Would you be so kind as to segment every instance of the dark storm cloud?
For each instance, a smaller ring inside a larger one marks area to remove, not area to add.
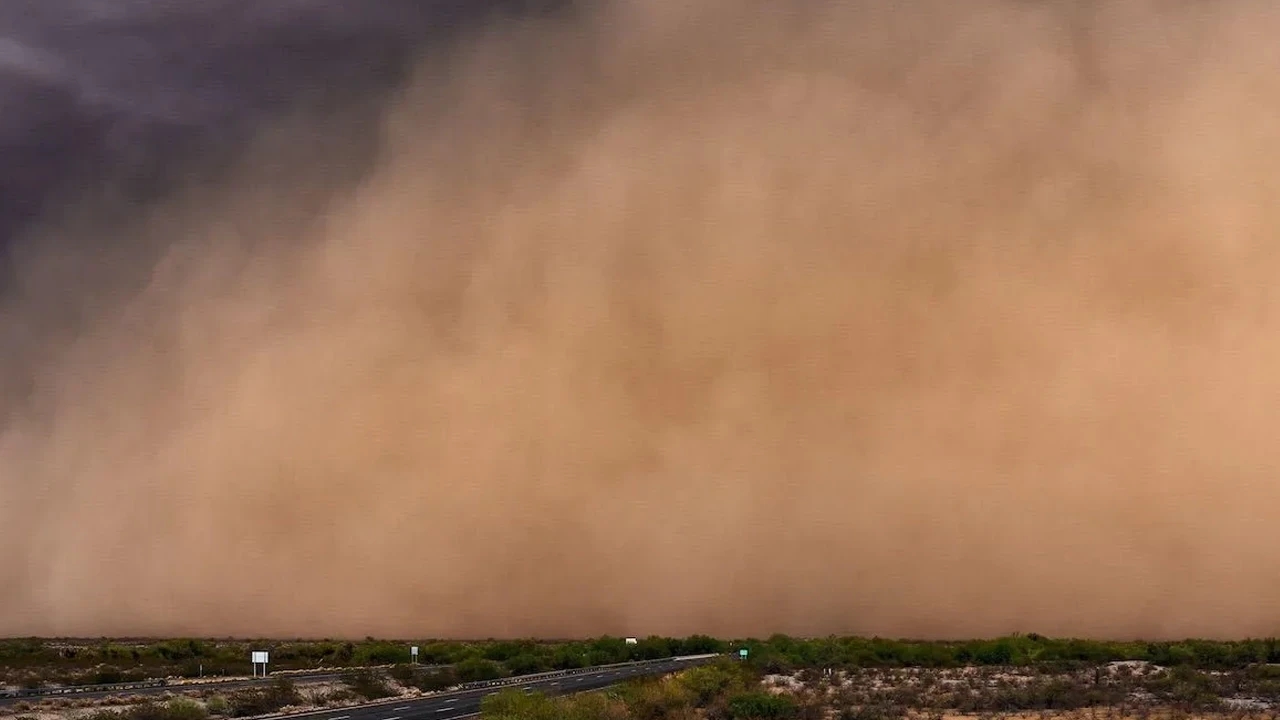
[[[13,0],[0,4],[0,248],[37,216],[81,192],[113,182],[137,185],[145,195],[163,187],[191,158],[235,148],[269,117],[299,104],[330,102],[394,87],[413,56],[432,42],[442,42],[485,13],[501,10],[526,11],[530,3],[452,0],[299,0],[265,3],[254,0],[190,0],[175,2],[148,0]]]

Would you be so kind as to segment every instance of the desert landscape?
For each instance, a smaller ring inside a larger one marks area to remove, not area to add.
[[[0,0],[0,720],[975,720],[1275,718],[1280,709],[1280,548],[1280,121],[1280,2],[1245,0]]]
[[[800,639],[783,636],[732,641],[696,636],[688,638],[600,639],[576,642],[503,641],[421,642],[417,665],[404,661],[409,642],[199,641],[25,642],[4,645],[8,661],[23,653],[22,672],[6,669],[9,687],[54,688],[77,679],[154,678],[170,672],[164,691],[143,697],[122,692],[104,697],[28,697],[0,706],[0,718],[21,720],[197,720],[285,715],[456,692],[470,686],[692,653],[716,653],[720,659],[700,667],[625,682],[597,692],[562,696],[491,684],[481,707],[482,717],[514,720],[601,719],[775,718],[861,720],[969,718],[1023,720],[1077,717],[1138,720],[1199,717],[1274,718],[1280,698],[1280,641],[1113,643],[1017,636],[973,642],[916,642],[853,638]],[[281,667],[258,687],[227,689],[221,685],[250,678],[241,671],[250,647],[270,649]],[[200,668],[206,660],[211,672],[206,678],[186,678],[193,662]]]

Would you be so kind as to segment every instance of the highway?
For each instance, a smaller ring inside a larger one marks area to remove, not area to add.
[[[713,660],[717,655],[699,655],[653,661],[612,665],[511,678],[485,683],[473,683],[465,689],[409,699],[396,699],[329,710],[292,714],[286,717],[308,720],[446,720],[473,716],[478,713],[481,700],[486,696],[508,688],[535,690],[549,694],[566,694],[600,689],[634,678],[656,675],[689,668]],[[275,677],[263,679],[184,685],[173,685],[98,693],[85,692],[51,698],[87,698],[111,695],[152,695],[195,691],[206,689],[226,690],[247,687],[273,681]],[[342,674],[295,675],[294,680],[299,684],[339,680]],[[0,706],[23,700],[36,701],[49,698],[0,699]],[[421,666],[425,669],[443,666]]]
[[[713,655],[678,658],[641,664],[604,666],[593,668],[579,674],[550,676],[531,676],[524,681],[504,681],[502,685],[435,694],[421,698],[384,701],[378,703],[328,710],[287,715],[290,720],[454,720],[473,717],[479,713],[482,700],[487,696],[509,688],[538,691],[553,695],[574,693],[601,689],[634,678],[663,674],[703,664],[717,657]]]

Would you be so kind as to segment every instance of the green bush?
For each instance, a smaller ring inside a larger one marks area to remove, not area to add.
[[[413,682],[415,687],[424,692],[435,692],[444,690],[459,684],[458,678],[452,670],[447,668],[438,671],[426,672],[417,675]]]
[[[147,702],[134,707],[124,714],[130,720],[204,720],[209,716],[204,707],[193,701],[185,698],[178,698],[163,704]]]
[[[302,699],[293,683],[286,678],[279,678],[267,688],[257,688],[238,691],[228,695],[227,700],[232,718],[273,713],[284,707],[301,703]]]
[[[550,665],[537,656],[531,653],[524,653],[506,659],[504,663],[508,672],[512,675],[525,675],[545,672],[551,669]]]
[[[733,665],[720,664],[697,667],[679,674],[677,681],[681,687],[689,693],[692,703],[697,707],[706,707],[717,698],[730,692],[743,689],[746,685],[742,669]]]
[[[352,659],[354,664],[361,665],[371,664],[376,665],[388,664],[406,661],[410,657],[408,648],[398,644],[383,642],[366,642],[358,647]]]
[[[455,666],[454,670],[460,682],[464,683],[494,680],[504,677],[503,668],[498,662],[481,658],[473,657],[459,663]]]
[[[230,714],[230,705],[225,697],[220,695],[216,695],[206,700],[206,708],[210,714],[220,716],[226,716]]]
[[[362,669],[347,673],[343,677],[343,681],[350,690],[357,695],[368,700],[374,700],[389,697],[395,694],[378,674],[366,669]]]
[[[678,682],[642,681],[628,684],[621,693],[630,714],[636,720],[662,720],[673,717],[678,717],[684,710],[693,708],[693,694]]]
[[[734,720],[753,719],[778,719],[783,720],[795,717],[799,708],[796,703],[791,697],[776,695],[762,691],[749,691],[735,694],[728,699],[727,706],[728,716]]]
[[[561,720],[560,708],[557,702],[541,693],[528,693],[513,689],[507,689],[484,698],[481,703],[481,716],[487,720]]]
[[[627,705],[617,696],[600,693],[589,693],[564,699],[558,702],[560,720],[634,720],[634,716],[628,709]]]

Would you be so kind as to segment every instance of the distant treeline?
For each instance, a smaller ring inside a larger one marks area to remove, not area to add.
[[[418,663],[427,664],[500,667],[502,674],[519,674],[680,655],[748,651],[746,662],[754,668],[779,671],[816,667],[956,667],[970,665],[1048,665],[1058,667],[1082,666],[1115,661],[1147,661],[1161,665],[1214,669],[1237,668],[1259,663],[1280,663],[1280,639],[1231,641],[1190,640],[1158,642],[1057,639],[1032,634],[971,641],[918,641],[852,637],[804,639],[775,635],[766,639],[725,640],[699,635],[684,638],[646,637],[631,645],[619,636],[577,641],[501,640],[471,641],[259,641],[185,639],[160,641],[0,639],[0,666],[7,668],[78,669],[108,667],[130,676],[163,669],[174,675],[246,674],[250,650],[270,650],[272,670],[408,663],[410,644],[420,647]]]
[[[638,660],[724,651],[725,643],[703,635],[686,638],[647,638],[631,645],[619,636],[580,641],[495,640],[470,642],[421,640],[389,641],[370,639],[363,641],[260,641],[185,639],[158,641],[13,639],[0,641],[0,683],[15,672],[30,670],[28,678],[33,687],[53,682],[64,684],[112,683],[162,676],[192,677],[250,675],[250,651],[268,650],[271,671],[401,664],[410,663],[410,646],[419,646],[419,665],[455,665],[463,678],[483,679]]]
[[[953,642],[939,641],[914,641],[858,637],[813,639],[799,639],[776,635],[762,641],[751,640],[733,644],[734,648],[748,648],[750,662],[758,667],[781,671],[811,667],[915,667],[938,668],[969,666],[1048,666],[1058,669],[1089,666],[1116,661],[1145,661],[1163,666],[1220,669],[1238,668],[1260,663],[1280,663],[1280,639],[1260,639],[1229,641],[1188,640],[1160,642],[1060,639],[1030,634],[990,639]]]

